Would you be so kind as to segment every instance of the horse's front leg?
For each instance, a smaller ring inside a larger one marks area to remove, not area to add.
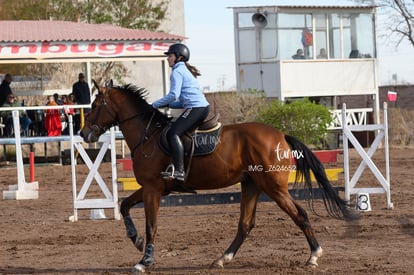
[[[133,267],[134,272],[144,273],[146,267],[152,266],[154,263],[155,238],[157,230],[157,219],[160,203],[162,192],[158,192],[155,190],[145,190],[143,193],[143,197],[146,221],[146,244],[144,253],[143,257],[139,263]]]
[[[143,201],[142,198],[143,191],[142,188],[141,188],[128,197],[122,201],[120,210],[123,217],[124,222],[126,230],[127,237],[129,237],[134,245],[138,250],[142,252],[143,251],[144,241],[143,237],[138,235],[138,231],[135,226],[133,221],[130,215],[130,210],[134,205]]]

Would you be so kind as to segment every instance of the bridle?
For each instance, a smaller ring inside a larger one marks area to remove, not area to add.
[[[89,127],[93,130],[96,129],[102,133],[105,132],[112,127],[115,126],[121,125],[123,123],[136,118],[137,117],[143,116],[148,112],[144,112],[132,115],[132,116],[127,118],[123,120],[119,120],[118,115],[111,108],[107,103],[106,98],[106,94],[109,94],[109,90],[107,87],[107,91],[104,93],[99,93],[96,98],[101,98],[102,104],[100,104],[97,108],[97,112],[94,121],[91,121],[89,117],[90,113],[89,112],[85,118],[85,119],[91,126]],[[114,122],[111,124],[106,126],[102,126],[97,123],[97,121],[100,116],[102,112],[108,112]]]
[[[126,122],[145,115],[148,114],[148,111],[143,111],[145,112],[135,114],[123,120],[119,120],[117,113],[111,109],[111,107],[107,104],[106,97],[107,93],[109,97],[110,88],[106,87],[106,93],[101,93],[103,92],[98,93],[97,98],[101,98],[101,104],[97,106],[97,112],[94,121],[91,121],[89,117],[90,113],[88,113],[85,119],[90,125],[91,130],[98,134],[105,132],[112,127],[120,125]],[[145,132],[143,136],[141,141],[131,150],[131,156],[133,156],[138,147],[144,144],[148,140],[150,139],[149,130],[156,112],[152,110],[151,116],[145,128]],[[112,117],[113,123],[109,125],[105,126],[99,125],[97,122],[102,112],[106,112]],[[146,158],[152,156],[153,152],[149,154],[145,153],[142,148],[141,152]],[[157,122],[156,127],[159,128],[160,126]]]
[[[106,97],[104,93],[100,93],[95,97],[100,98],[102,98],[102,104],[100,104],[97,108],[97,112],[94,121],[91,121],[89,115],[90,117],[90,113],[86,114],[85,121],[86,121],[91,125],[90,127],[94,132],[99,133],[103,133],[110,128],[119,124],[118,119],[118,117],[109,106],[106,101]],[[102,126],[97,123],[97,121],[100,116],[103,110],[110,114],[114,122],[111,124],[107,126]]]

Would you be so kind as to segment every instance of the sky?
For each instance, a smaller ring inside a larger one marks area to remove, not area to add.
[[[356,5],[353,1],[305,0],[276,1],[266,0],[210,0],[206,1],[192,0],[184,0],[185,10],[185,30],[187,39],[186,43],[190,49],[191,55],[190,63],[195,66],[201,71],[202,75],[199,79],[200,85],[203,88],[209,86],[212,91],[224,89],[235,89],[236,85],[236,73],[234,41],[233,11],[230,7],[261,6],[286,5],[337,5],[341,4]],[[408,43],[403,43],[400,47],[396,49],[393,43],[385,42],[377,38],[377,51],[378,65],[380,77],[379,81],[379,85],[394,84],[393,75],[397,76],[398,81],[408,83],[414,83],[414,47]]]

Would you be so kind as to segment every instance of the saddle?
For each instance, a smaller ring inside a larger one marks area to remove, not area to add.
[[[191,168],[192,156],[201,156],[210,154],[214,152],[218,143],[222,127],[222,123],[218,122],[219,118],[218,113],[210,117],[210,113],[205,120],[193,132],[188,132],[181,137],[184,149],[185,166],[187,167],[186,172],[188,174]],[[169,145],[167,138],[167,134],[172,124],[168,124],[162,131],[158,142],[161,149],[164,153],[170,156],[171,155]],[[197,194],[194,190],[188,188],[180,182],[175,180],[172,186],[172,191]],[[170,169],[175,167],[171,164],[167,168],[166,173]]]
[[[208,116],[197,129],[191,132],[188,132],[181,137],[183,144],[185,152],[185,156],[201,156],[210,154],[214,152],[219,141],[219,137],[222,129],[222,125],[219,121],[220,114],[215,114],[212,116]],[[170,151],[169,144],[167,139],[167,135],[168,131],[171,127],[171,125],[167,125],[162,131],[159,141],[159,145],[162,151],[168,155],[170,155]]]

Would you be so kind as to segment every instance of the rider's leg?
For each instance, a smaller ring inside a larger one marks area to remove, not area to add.
[[[183,145],[181,141],[180,136],[187,132],[196,128],[208,115],[209,107],[192,108],[186,109],[180,116],[173,124],[171,128],[167,134],[167,136],[173,157],[174,170],[173,177],[181,181],[185,181],[184,156],[184,150]]]
[[[182,142],[179,136],[175,134],[174,134],[169,138],[169,142],[172,154],[174,168],[173,177],[178,180],[183,181],[184,181],[185,176],[184,167],[184,150]]]

